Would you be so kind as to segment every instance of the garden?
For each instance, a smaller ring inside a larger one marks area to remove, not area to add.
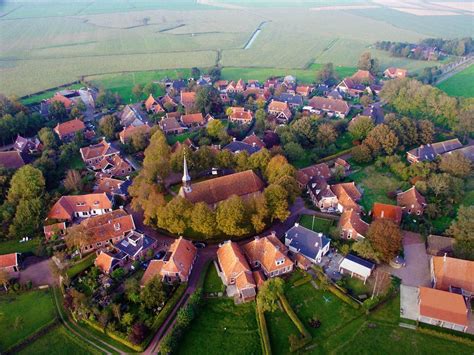
[[[335,226],[335,221],[331,219],[327,219],[309,215],[303,215],[300,217],[299,224],[302,226],[306,228],[316,232],[320,232],[326,235],[330,233],[331,228]]]

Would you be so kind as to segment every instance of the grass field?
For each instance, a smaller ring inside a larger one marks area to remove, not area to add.
[[[66,273],[70,277],[68,278],[72,278],[88,268],[93,265],[95,258],[95,254],[93,253],[86,256],[81,260],[69,268]]]
[[[56,316],[52,296],[48,289],[43,291],[30,291],[19,295],[11,294],[0,296],[0,350],[2,352],[21,341],[25,338],[33,334],[52,321]]]
[[[98,350],[80,340],[76,337],[71,335],[71,333],[62,325],[55,328],[40,338],[33,342],[17,354],[35,354],[42,355],[40,354],[48,355],[77,354],[77,355],[84,354],[102,354]]]
[[[40,243],[40,239],[38,237],[27,242],[20,243],[18,240],[10,240],[0,241],[0,255],[3,254],[16,253],[14,252],[21,253],[34,253],[36,249]]]
[[[255,303],[248,303],[236,306],[232,299],[206,299],[199,315],[193,322],[180,343],[177,353],[182,354],[191,354],[195,355],[204,354],[261,354],[261,348],[255,311]]]
[[[438,88],[444,91],[451,96],[474,97],[474,65],[471,66],[458,73],[437,85]]]
[[[204,282],[204,284],[203,289],[205,293],[211,293],[222,292],[226,289],[225,288],[219,276],[218,276],[216,268],[213,263],[208,267],[208,268]]]
[[[299,222],[303,227],[307,228],[316,232],[322,232],[322,233],[327,235],[329,232],[331,227],[333,226],[335,222],[333,220],[320,218],[314,216],[306,215],[302,215],[300,218]]]
[[[74,84],[69,86],[62,88],[58,90],[58,89],[49,90],[40,94],[32,95],[21,100],[23,104],[27,105],[40,103],[42,100],[50,98],[58,91],[61,90],[69,89],[73,90],[75,89],[79,89],[84,86],[81,84]]]

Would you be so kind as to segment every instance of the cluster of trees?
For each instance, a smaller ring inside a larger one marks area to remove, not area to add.
[[[474,51],[474,43],[471,37],[467,38],[446,40],[439,38],[430,38],[421,40],[419,44],[408,43],[406,42],[379,41],[374,44],[376,48],[381,50],[388,51],[392,57],[403,57],[420,60],[424,60],[433,59],[427,57],[425,51],[428,48],[437,48],[442,53],[453,55],[462,56],[467,55]]]
[[[129,191],[132,197],[132,206],[136,209],[144,210],[145,223],[168,230],[172,233],[179,234],[187,230],[192,230],[206,237],[210,238],[224,234],[230,236],[240,236],[262,231],[268,223],[276,219],[285,220],[289,214],[289,207],[298,194],[299,190],[295,177],[296,170],[287,162],[286,158],[280,155],[272,156],[270,152],[265,149],[250,156],[245,151],[235,155],[225,150],[215,153],[205,146],[194,152],[184,148],[172,153],[162,132],[158,130],[151,138],[150,144],[146,150],[143,168],[135,180]],[[237,196],[233,196],[219,204],[215,210],[204,203],[192,204],[188,201],[178,196],[166,203],[164,196],[164,181],[172,170],[181,172],[183,157],[185,150],[189,168],[192,174],[203,172],[213,167],[228,168],[240,171],[251,169],[255,170],[265,178],[268,185],[262,194],[250,199],[244,200]]]
[[[440,90],[429,85],[425,85],[414,79],[403,79],[399,80],[393,80],[386,82],[380,94],[381,98],[386,101],[398,112],[403,115],[418,119],[427,119],[432,121],[436,124],[442,125],[459,132],[466,132],[466,128],[472,132],[474,124],[472,118],[474,114],[474,101],[471,99],[459,99],[449,96]]]
[[[455,238],[456,242],[454,246],[454,253],[456,257],[464,259],[473,260],[474,262],[474,206],[460,206],[458,211],[456,220],[453,221],[447,232],[447,234]]]
[[[358,63],[358,69],[362,70],[366,70],[375,75],[379,72],[380,68],[378,59],[372,57],[370,52],[364,52],[360,57]]]
[[[331,86],[336,85],[339,79],[339,78],[334,68],[334,67],[333,63],[327,63],[323,65],[323,66],[316,74],[316,83],[327,84],[325,85]]]
[[[462,56],[470,54],[474,51],[474,42],[472,37],[465,37],[467,38],[455,39],[427,38],[420,41],[420,45],[425,46],[431,47],[435,47],[448,54]]]

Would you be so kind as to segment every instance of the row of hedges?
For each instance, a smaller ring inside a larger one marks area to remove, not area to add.
[[[352,152],[352,148],[348,148],[348,149],[343,150],[337,153],[326,157],[321,159],[319,159],[317,163],[321,163],[329,161],[337,158],[341,156]]]
[[[15,354],[46,334],[59,325],[59,321],[57,317],[56,317],[43,326],[32,334],[21,340],[17,343],[8,348],[3,354]]]
[[[95,253],[91,253],[70,267],[66,272],[67,276],[71,279],[72,279],[79,274],[90,267],[94,264],[95,257]]]
[[[144,348],[143,344],[137,345],[134,344],[128,340],[124,338],[124,336],[120,333],[109,330],[104,329],[103,327],[96,322],[88,319],[83,319],[82,322],[86,324],[90,327],[96,330],[105,334],[109,337],[131,349],[137,352],[143,352],[146,347],[146,345]]]
[[[312,336],[293,310],[286,297],[284,294],[280,294],[279,297],[284,310],[295,325],[303,337],[299,337],[295,335],[291,335],[289,340],[290,342],[290,351],[294,352],[302,348],[312,341]]]
[[[462,333],[452,330],[445,328],[441,328],[423,323],[419,322],[418,326],[416,331],[425,334],[431,335],[440,338],[465,344],[474,348],[474,337],[467,333]]]
[[[312,276],[309,274],[308,274],[304,276],[304,277],[297,280],[293,283],[293,286],[296,287],[303,285],[310,282],[312,280]]]
[[[262,351],[264,355],[271,355],[272,351],[271,350],[271,345],[267,326],[265,317],[264,312],[259,305],[257,299],[256,309],[257,319],[257,323],[258,323],[261,342],[262,347]]]
[[[351,297],[346,293],[344,292],[340,286],[336,287],[326,276],[323,272],[318,269],[314,268],[315,271],[319,281],[322,283],[327,283],[327,290],[329,291],[344,302],[352,306],[353,308],[358,309],[361,305],[357,302]]]

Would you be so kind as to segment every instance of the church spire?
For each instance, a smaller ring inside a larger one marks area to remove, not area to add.
[[[186,152],[184,155],[183,170],[183,174],[182,181],[185,192],[190,192],[191,190],[191,183],[190,185],[191,180],[190,176],[188,172],[186,157]]]

